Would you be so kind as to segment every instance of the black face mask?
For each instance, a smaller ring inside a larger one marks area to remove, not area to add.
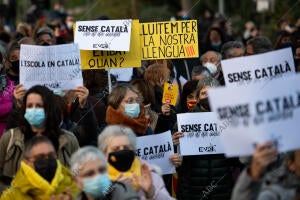
[[[207,98],[201,99],[200,99],[198,104],[200,105],[198,106],[202,106],[206,111],[210,112],[211,110],[208,99],[208,96]]]
[[[44,42],[40,45],[45,46],[50,46],[50,44],[46,42]]]
[[[11,68],[10,68],[15,74],[19,74],[19,60],[11,62]]]
[[[115,168],[119,171],[124,172],[128,171],[130,168],[134,160],[135,156],[135,152],[131,150],[120,150],[122,151],[113,152],[108,155],[108,162]]]
[[[50,158],[48,159],[39,161],[35,161],[34,163],[35,171],[42,177],[50,183],[52,183],[51,182],[55,175],[57,167],[57,163],[56,159],[52,158]]]

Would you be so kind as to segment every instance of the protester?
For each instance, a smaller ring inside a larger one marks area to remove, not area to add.
[[[213,78],[217,79],[219,81],[221,85],[225,85],[225,83],[222,71],[221,65],[221,61],[222,57],[221,54],[215,51],[207,51],[207,52],[203,54],[200,58],[201,64],[209,70]]]
[[[272,44],[270,40],[267,37],[263,36],[257,36],[247,41],[246,51],[246,55],[252,55],[262,53],[264,53],[272,50]]]
[[[281,49],[291,47],[293,50],[294,48],[294,44],[295,44],[293,35],[291,33],[287,32],[282,32],[278,37],[276,42],[275,43],[274,47],[275,51],[277,49]]]
[[[36,44],[39,45],[45,46],[54,45],[56,44],[56,39],[54,33],[54,32],[51,28],[47,26],[42,26],[44,27],[39,28],[36,33],[35,38]]]
[[[101,200],[107,200],[105,199],[114,200],[136,200],[140,199],[137,193],[128,185],[121,182],[115,181],[111,181],[108,175],[107,170],[107,161],[103,153],[96,148],[87,146],[80,149],[73,154],[71,158],[71,169],[74,175],[75,181],[76,184],[81,191],[76,197],[75,200],[81,200],[85,199],[92,200],[96,199]]]
[[[197,80],[193,80],[186,82],[186,83],[183,88],[183,90],[181,96],[180,108],[178,109],[180,113],[184,113],[193,111],[197,103],[197,98],[198,100],[196,93],[197,86],[198,82]]]
[[[181,200],[208,199],[212,200],[219,199],[230,199],[231,191],[233,187],[235,177],[234,175],[238,169],[238,163],[239,164],[237,159],[226,159],[224,154],[216,154],[212,155],[205,155],[187,156],[183,156],[183,161],[181,166],[178,170],[178,182],[177,199]],[[198,100],[198,104],[197,109],[195,106],[194,112],[211,112],[208,100],[208,95],[207,90],[212,87],[216,87],[219,86],[218,81],[210,77],[199,81],[197,88],[196,96]],[[177,135],[182,138],[183,134],[182,133]],[[207,189],[210,185],[214,189]],[[179,144],[179,140],[177,139],[177,144]]]
[[[6,62],[3,64],[2,60],[3,60],[2,54],[0,54],[1,56],[0,85],[1,87],[0,90],[0,138],[6,128],[7,120],[8,122],[9,113],[13,106],[13,92],[15,88],[15,85],[18,84],[19,80],[19,61],[20,47],[18,43],[13,43],[9,49]]]
[[[245,29],[242,36],[242,40],[245,45],[246,45],[248,40],[252,39],[254,37],[258,36],[259,32],[254,23],[255,22],[249,21],[245,23]]]
[[[108,125],[121,125],[130,127],[135,133],[135,134],[139,136],[153,134],[153,130],[148,126],[148,121],[145,114],[146,110],[142,104],[143,101],[140,94],[138,92],[134,87],[128,84],[122,84],[115,87],[112,91],[108,98],[108,105],[106,113],[106,121]]]
[[[151,64],[146,70],[144,75],[144,79],[154,88],[155,98],[155,102],[156,108],[155,106],[154,110],[159,113],[163,112],[161,110],[163,94],[163,89],[164,83],[168,81],[169,80],[170,72],[168,68],[162,64],[160,63],[153,63],[155,64]]]
[[[226,42],[226,39],[223,32],[220,28],[215,27],[211,27],[206,34],[207,34],[205,39],[203,43],[204,43],[204,48],[203,46],[202,52],[213,51],[220,52],[223,44]]]
[[[129,128],[122,126],[107,126],[104,130],[98,137],[98,144],[99,148],[103,151],[108,161],[108,173],[111,180],[117,180],[132,185],[134,189],[138,192],[139,197],[142,199],[149,199],[158,200],[173,199],[167,191],[164,184],[162,178],[158,175],[153,167],[144,162],[139,160],[135,155],[136,137],[133,131]],[[177,157],[174,161],[177,163],[182,163]],[[173,160],[173,157],[169,158]]]
[[[36,136],[28,141],[24,150],[24,156],[20,164],[20,167],[13,179],[10,187],[4,191],[0,198],[1,200],[14,199],[22,199],[26,200],[35,199],[39,200],[50,199],[70,199],[75,196],[78,190],[72,179],[72,175],[69,169],[62,165],[60,161],[57,159],[57,155],[54,147],[49,139],[44,136]]]
[[[242,43],[238,41],[228,41],[230,42],[226,42],[222,47],[221,52],[222,58],[223,60],[232,58],[244,56],[245,52],[245,48],[243,44],[244,43]]]
[[[26,93],[24,97],[18,122],[19,122],[19,126],[16,128],[7,130],[0,139],[0,170],[1,184],[9,185],[12,179],[20,166],[21,158],[24,152],[24,144],[36,135],[43,135],[49,138],[58,154],[58,158],[64,166],[69,166],[69,161],[71,154],[79,148],[78,142],[75,136],[71,133],[60,128],[62,113],[58,105],[54,104],[55,100],[54,93],[45,87],[37,85],[29,89]]]
[[[296,199],[297,195],[299,198],[300,178],[300,150],[290,151],[287,155],[284,163],[278,168],[271,172],[268,171],[270,164],[276,161],[278,157],[277,147],[271,142],[267,142],[257,146],[253,154],[253,158],[251,163],[249,167],[245,168],[241,174],[234,188],[231,200],[240,199],[248,200],[253,199],[262,200],[269,199],[267,200],[286,199]]]
[[[201,66],[194,66],[192,70],[192,80],[196,80],[198,81],[203,79],[204,78],[211,76],[211,74],[209,70],[208,69],[208,68]]]

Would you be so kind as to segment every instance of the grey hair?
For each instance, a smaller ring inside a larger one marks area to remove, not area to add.
[[[129,140],[129,141],[135,151],[136,147],[136,136],[134,132],[133,132],[131,128],[120,125],[109,125],[101,132],[98,138],[98,145],[99,149],[103,151],[105,154],[107,151],[107,139],[111,137],[122,136],[127,136]]]
[[[247,41],[247,45],[252,45],[254,54],[264,53],[267,52],[272,51],[272,44],[268,37],[262,36],[257,36]]]
[[[224,59],[229,58],[233,56],[233,48],[237,48],[245,50],[245,48],[242,42],[238,41],[231,41],[227,42],[223,45],[221,50],[222,58]]]
[[[91,146],[87,146],[77,150],[75,153],[73,153],[70,160],[71,170],[74,176],[78,176],[79,172],[82,168],[83,165],[90,161],[94,161],[100,159],[105,165],[105,166],[107,165],[107,161],[104,155],[100,150],[95,147]]]
[[[206,54],[206,53],[211,52],[215,53],[217,56],[218,61],[219,63],[222,59],[222,55],[218,52],[214,51],[206,51],[205,53],[201,55],[200,60],[202,64],[203,59]]]
[[[200,92],[203,88],[207,86],[212,87],[216,87],[220,86],[220,84],[218,80],[212,77],[207,77],[203,79],[198,82],[196,93],[197,97],[198,97]]]

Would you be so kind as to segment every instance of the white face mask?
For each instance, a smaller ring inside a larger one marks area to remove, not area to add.
[[[217,71],[217,66],[215,64],[208,62],[204,64],[204,68],[205,67],[209,70],[211,74],[215,74]]]
[[[72,21],[68,21],[67,24],[66,24],[68,29],[72,29],[73,27],[74,22]]]

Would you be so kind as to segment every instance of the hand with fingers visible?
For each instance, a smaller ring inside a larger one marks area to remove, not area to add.
[[[163,116],[164,115],[169,116],[171,112],[170,113],[171,109],[169,104],[163,104],[161,108]]]
[[[77,87],[74,89],[75,93],[78,98],[79,103],[80,107],[81,108],[85,108],[87,102],[88,94],[89,96],[89,91],[86,87],[82,86],[78,86],[80,87]]]
[[[153,185],[152,177],[151,172],[147,164],[143,163],[141,166],[141,177],[139,177],[135,174],[133,174],[133,178],[139,185],[142,189],[146,195],[146,197],[150,199],[154,196],[155,192],[155,189]]]
[[[169,159],[170,159],[174,166],[177,167],[181,166],[182,162],[182,156],[177,153],[176,153],[172,155],[171,155]]]
[[[57,199],[60,200],[72,200],[72,196],[70,188],[68,188],[67,187],[66,192],[58,194],[59,195],[51,195],[50,200],[57,200],[56,196],[60,197]]]
[[[117,181],[128,184],[128,185],[133,186],[133,178],[132,177],[124,176],[122,173],[118,175],[116,179],[116,181]]]
[[[15,88],[13,93],[15,100],[16,98],[17,106],[20,107],[22,106],[23,99],[27,90],[28,89],[24,88],[22,84],[18,84]]]
[[[276,147],[274,147],[272,142],[266,142],[268,143],[261,144],[257,146],[252,158],[252,160],[249,171],[249,175],[255,180],[259,180],[264,174],[269,164],[270,164],[278,159],[278,152]]]
[[[177,146],[178,145],[180,144],[179,138],[184,136],[184,133],[180,132],[177,132],[173,134],[172,137],[173,145]]]

